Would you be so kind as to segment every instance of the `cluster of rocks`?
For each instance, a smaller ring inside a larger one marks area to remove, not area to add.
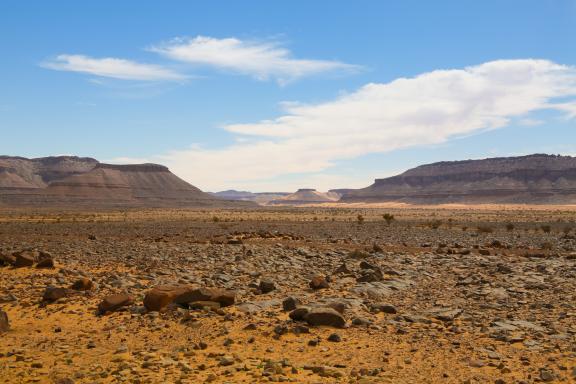
[[[15,252],[9,254],[0,253],[0,265],[11,266],[15,268],[31,267],[36,266],[36,268],[54,268],[55,264],[54,259],[50,253],[40,250],[29,249]]]

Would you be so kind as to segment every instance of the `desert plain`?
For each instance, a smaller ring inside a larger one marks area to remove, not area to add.
[[[7,316],[0,318],[0,383],[253,383],[274,382],[321,383],[527,383],[576,381],[576,209],[570,207],[485,206],[481,207],[329,206],[240,209],[147,209],[96,211],[4,210],[0,212],[0,308]]]

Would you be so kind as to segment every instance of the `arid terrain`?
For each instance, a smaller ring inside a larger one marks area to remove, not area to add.
[[[0,333],[0,383],[244,383],[267,382],[324,383],[496,383],[574,382],[576,378],[576,210],[572,208],[521,207],[455,208],[370,208],[330,207],[193,210],[176,209],[79,212],[4,210],[0,214],[0,310]]]

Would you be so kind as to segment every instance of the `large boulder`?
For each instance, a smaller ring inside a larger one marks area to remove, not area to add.
[[[143,304],[147,309],[149,311],[160,311],[162,310],[174,301],[175,298],[183,294],[189,290],[193,290],[194,288],[186,286],[172,286],[167,285],[163,286],[158,286],[146,293]]]
[[[317,307],[301,306],[292,311],[289,315],[290,318],[295,321],[306,321],[309,325],[316,326],[330,326],[338,328],[342,328],[346,326],[346,321],[342,314],[330,307]]]
[[[233,305],[235,302],[236,291],[232,291],[214,288],[198,288],[190,286],[157,286],[148,292],[144,299],[144,306],[150,311],[160,311],[173,303],[181,305],[189,305],[198,302],[214,302],[223,307]]]
[[[134,297],[128,294],[123,293],[119,294],[112,295],[105,297],[98,307],[98,311],[100,314],[104,314],[108,312],[113,312],[123,307],[131,305],[134,303]]]
[[[7,332],[10,328],[8,317],[7,313],[2,310],[0,310],[0,333],[2,333]]]

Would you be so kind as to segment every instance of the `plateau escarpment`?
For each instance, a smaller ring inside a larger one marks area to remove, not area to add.
[[[535,155],[434,163],[417,167],[397,176],[376,180],[370,187],[346,192],[340,201],[347,202],[398,202],[430,204],[447,203],[499,203],[522,204],[576,204],[576,158],[569,156],[559,156],[540,154]]]

